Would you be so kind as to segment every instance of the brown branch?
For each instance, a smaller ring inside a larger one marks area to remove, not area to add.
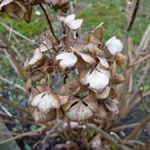
[[[37,130],[24,133],[18,135],[2,141],[0,141],[0,144],[3,144],[9,142],[13,140],[15,140],[19,138],[21,138],[27,136],[34,136],[40,134],[42,132],[43,128],[41,127],[42,128],[38,128]]]
[[[49,17],[45,9],[41,3],[39,4],[44,13],[45,16],[50,28],[50,30],[52,34],[56,41],[58,41],[55,35],[53,27]]]
[[[110,143],[115,144],[122,150],[132,150],[132,149],[126,146],[121,143],[119,143],[116,139],[106,132],[100,128],[97,127],[93,124],[87,124],[87,127],[95,129],[95,131],[96,131],[101,134],[104,138],[110,142]]]
[[[13,86],[14,87],[20,90],[21,91],[23,91],[21,92],[26,94],[27,92],[25,88],[15,83],[14,83],[11,81],[1,76],[0,75],[0,79],[1,81]]]
[[[11,47],[9,47],[4,50],[4,51],[8,60],[14,69],[17,74],[25,81],[26,80],[26,76],[22,68],[16,60],[16,59],[10,48]]]
[[[124,140],[126,141],[136,139],[139,137],[142,131],[150,120],[150,114],[144,118],[141,122],[139,126],[137,127],[126,137],[125,138]]]
[[[0,97],[0,103],[7,105],[19,111],[20,112],[30,114],[28,110],[25,108],[23,108],[13,103],[9,100],[6,99],[2,97]]]
[[[133,6],[130,7],[132,7],[131,10],[128,10],[130,14],[129,14],[128,24],[127,29],[128,33],[131,29],[133,24],[136,17],[137,12],[139,7],[140,0],[134,0],[133,2]],[[132,5],[132,4],[131,3],[131,5]],[[130,13],[130,12],[131,12],[132,13]]]
[[[26,118],[28,117],[24,118],[26,117],[13,116],[9,116],[2,112],[0,112],[0,117],[6,119],[10,120],[8,121],[12,120],[16,120],[27,123],[28,122],[34,123],[34,120],[33,122],[32,118]],[[36,124],[37,123],[35,123],[35,124]]]

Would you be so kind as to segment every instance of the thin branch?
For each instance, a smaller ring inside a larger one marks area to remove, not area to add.
[[[2,112],[0,112],[0,117],[6,119],[10,120],[8,121],[13,120],[17,120],[25,123],[30,122],[30,123],[34,123],[34,121],[30,118],[25,117],[27,118],[23,117],[15,116],[9,116]],[[35,122],[35,124],[36,124],[36,123]]]
[[[140,125],[140,123],[138,121],[137,123],[133,123],[119,126],[113,128],[110,130],[114,132],[122,130],[129,128],[133,128]]]
[[[27,37],[23,35],[17,31],[3,23],[1,23],[2,26],[6,28],[9,32],[12,32],[18,36],[29,42],[30,44],[37,45],[36,43]]]
[[[94,129],[104,137],[105,139],[114,144],[114,143],[122,150],[132,150],[132,149],[126,146],[121,143],[120,143],[114,138],[109,134],[101,129],[101,128],[96,127],[94,124],[87,124],[87,127],[93,128]]]
[[[0,145],[1,144],[7,143],[13,140],[15,140],[19,138],[21,138],[27,136],[34,136],[40,134],[42,132],[43,128],[41,127],[42,128],[38,128],[37,130],[29,132],[23,133],[21,134],[10,138],[2,141],[0,141]]]
[[[150,114],[144,118],[141,122],[139,126],[137,127],[126,137],[125,138],[124,140],[126,141],[136,139],[139,137],[142,131],[150,120]]]
[[[131,9],[132,12],[129,14],[128,24],[127,29],[128,33],[131,29],[133,24],[136,17],[137,12],[139,7],[140,0],[134,0],[133,3],[133,5]],[[128,10],[129,12],[131,11],[129,10]],[[131,3],[131,5],[132,5],[132,4]]]
[[[1,81],[13,86],[14,87],[18,89],[24,93],[27,93],[26,89],[23,87],[15,83],[14,83],[11,81],[1,76],[0,75],[0,79]]]
[[[136,53],[138,53],[142,51],[147,48],[149,43],[150,37],[150,22],[146,30],[140,43],[136,51]]]
[[[20,107],[20,106],[13,103],[9,100],[6,99],[2,97],[0,97],[0,103],[7,105],[19,111],[20,112],[30,114],[28,110],[26,108]]]
[[[45,9],[41,3],[39,4],[44,13],[45,16],[49,25],[50,29],[50,30],[56,41],[58,41],[55,35],[53,27],[49,17]]]

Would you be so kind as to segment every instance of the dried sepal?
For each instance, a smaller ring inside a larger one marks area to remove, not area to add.
[[[125,68],[127,65],[127,57],[124,55],[120,53],[116,53],[114,56],[114,60],[116,61],[116,64],[120,66]]]
[[[8,16],[16,19],[23,19],[25,16],[27,12],[27,8],[22,1],[17,0],[13,0],[15,1],[12,1],[4,5],[5,4],[1,3],[1,6],[0,6],[4,12],[8,14]],[[2,6],[4,7],[1,7]]]
[[[109,95],[110,91],[110,87],[108,85],[104,90],[99,93],[95,93],[96,98],[99,99],[106,99]]]
[[[81,83],[82,84],[84,85],[88,85],[88,88],[95,92],[99,92],[103,90],[109,83],[109,79],[107,75],[103,72],[99,71],[95,69],[96,70],[90,70],[86,73],[84,74],[86,75],[82,75],[80,79]]]
[[[116,36],[114,36],[107,41],[106,42],[105,44],[107,48],[112,55],[114,55],[118,52],[121,52],[123,48],[123,46],[122,42],[118,39],[117,40]]]
[[[30,105],[29,109],[35,121],[35,122],[40,123],[46,123],[55,119],[56,119],[56,110],[48,111],[50,112],[42,112],[38,109],[37,108],[33,108],[32,106],[32,109]]]
[[[24,64],[24,68],[25,70],[29,70],[34,66],[41,66],[44,62],[43,58],[43,54],[40,52],[39,48],[38,48],[34,50],[34,54],[32,58]]]
[[[104,103],[107,109],[111,112],[115,114],[117,114],[119,111],[118,106],[119,102],[118,99],[111,99],[109,98],[105,100]]]
[[[59,16],[58,19],[62,22],[72,30],[76,30],[80,28],[83,22],[83,19],[75,19],[75,14],[72,14],[65,17],[63,16]]]
[[[72,52],[63,52],[61,53],[56,56],[56,60],[58,63],[61,70],[66,71],[64,70],[69,69],[73,67],[74,67],[77,62],[77,58],[75,54]]]
[[[112,83],[115,84],[120,84],[124,82],[124,80],[125,80],[123,75],[121,74],[114,74],[112,78]]]
[[[40,87],[32,88],[31,91],[29,99],[29,108],[32,115],[36,122],[41,123],[47,122],[52,120],[56,119],[56,109],[59,109],[60,107],[60,102],[59,98],[50,91],[51,90],[47,91],[47,87],[43,87],[39,86]]]
[[[92,43],[88,43],[90,44],[87,44],[84,46],[82,51],[85,53],[91,54],[92,55],[96,57],[99,56],[103,56],[104,54],[105,53],[94,44]]]
[[[103,118],[102,119],[107,117],[107,113],[104,105],[100,104],[98,107],[98,112],[97,110],[96,116],[98,116],[99,118]]]
[[[107,59],[103,57],[98,57],[100,65],[104,68],[106,69],[110,69],[108,68],[110,67]]]
[[[89,96],[90,97],[87,97],[81,100],[76,98],[73,98],[68,101],[66,105],[63,106],[63,111],[64,109],[65,113],[70,120],[81,121],[86,120],[92,117],[95,111],[97,111],[97,103],[95,99],[93,97]]]
[[[70,0],[51,0],[51,3],[54,9],[60,9],[61,11],[66,13],[68,9],[68,4]]]

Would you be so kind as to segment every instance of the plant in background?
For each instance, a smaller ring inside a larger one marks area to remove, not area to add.
[[[29,97],[28,106],[30,112],[36,123],[48,129],[51,124],[55,121],[55,124],[62,124],[61,129],[58,129],[57,134],[60,136],[69,132],[73,134],[76,130],[75,136],[77,136],[81,129],[85,132],[86,137],[84,138],[91,144],[87,144],[87,148],[96,148],[111,149],[113,146],[109,143],[113,143],[122,149],[131,149],[125,145],[136,133],[134,131],[125,138],[125,142],[120,143],[121,139],[115,132],[111,132],[114,137],[112,137],[109,133],[115,126],[127,113],[132,105],[130,103],[134,105],[127,97],[128,92],[127,91],[128,83],[131,83],[132,70],[132,66],[139,62],[138,58],[140,55],[135,57],[131,65],[131,58],[127,59],[127,56],[121,53],[123,49],[123,44],[115,35],[106,41],[103,41],[104,28],[101,22],[95,29],[85,36],[81,32],[81,27],[83,23],[83,19],[77,19],[74,13],[69,15],[66,13],[69,7],[69,2],[72,4],[69,0],[6,0],[0,2],[0,11],[5,13],[9,16],[16,19],[24,19],[28,22],[32,21],[32,10],[34,5],[40,5],[46,16],[50,29],[47,33],[44,42],[43,40],[34,51],[33,56],[25,62],[23,72],[25,79],[24,79]],[[57,37],[43,3],[51,7],[51,8],[59,10],[58,21],[62,26],[62,32],[59,39]],[[74,136],[70,135],[69,139],[77,142]],[[120,73],[120,70],[124,70],[124,75]],[[89,130],[92,130],[90,135]]]

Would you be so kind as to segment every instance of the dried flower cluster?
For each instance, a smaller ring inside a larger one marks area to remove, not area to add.
[[[81,41],[78,36],[78,30],[81,26],[84,20],[80,19],[75,19],[75,13],[68,16],[59,16],[58,19],[62,23],[64,28],[66,32],[58,43],[49,31],[47,40],[42,43],[39,48],[35,49],[33,56],[30,60],[26,62],[24,67],[26,71],[30,73],[30,78],[27,83],[27,88],[30,90],[29,107],[34,118],[36,122],[42,123],[50,121],[56,119],[56,117],[68,117],[70,120],[81,121],[96,117],[101,118],[105,118],[109,114],[114,114],[119,112],[118,107],[119,103],[117,93],[117,85],[122,83],[124,79],[123,75],[116,73],[116,66],[125,67],[127,62],[126,56],[121,53],[123,46],[122,42],[114,36],[107,41],[102,43],[102,35],[104,31],[103,24],[101,24],[94,29],[85,39]],[[32,84],[31,88],[29,85]],[[59,86],[56,85],[59,83]]]
[[[30,22],[31,21],[33,6],[37,4],[45,3],[49,4],[52,8],[56,9],[60,9],[62,12],[66,12],[68,8],[68,6],[69,0],[0,0],[0,12],[5,12],[9,17],[17,19],[23,19],[27,21],[28,22]]]
[[[24,67],[25,71],[29,74],[29,78],[26,83],[26,87],[29,92],[29,108],[34,119],[39,123],[44,123],[56,119],[56,117],[65,117],[65,116],[71,120],[80,121],[97,118],[105,118],[109,115],[118,113],[119,109],[118,108],[119,104],[117,87],[125,80],[122,74],[118,74],[116,70],[117,67],[126,67],[127,59],[121,52],[123,48],[122,42],[114,36],[105,42],[102,41],[102,37],[104,30],[103,24],[98,25],[90,34],[85,37],[82,36],[78,29],[82,26],[83,20],[81,19],[76,19],[75,13],[67,16],[62,13],[63,16],[58,16],[58,19],[62,25],[63,29],[63,35],[61,40],[56,40],[56,37],[49,31],[47,35],[46,40],[41,43],[38,48],[35,49],[32,58],[25,63]],[[4,0],[0,2],[0,11],[6,13],[11,17],[18,19],[24,19],[29,22],[30,22],[32,14],[32,9],[33,5],[41,3],[47,3],[46,0]],[[66,12],[69,0],[50,0],[49,3],[55,9],[59,9],[64,12]]]

